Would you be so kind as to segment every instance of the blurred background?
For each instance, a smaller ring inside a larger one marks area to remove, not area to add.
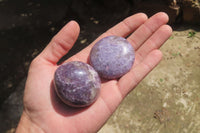
[[[170,18],[169,24],[173,27],[174,31],[172,35],[166,43],[161,49],[164,55],[163,60],[157,68],[150,73],[128,96],[113,115],[99,132],[102,133],[121,133],[138,132],[147,133],[151,132],[164,133],[172,132],[183,133],[197,133],[200,129],[200,36],[200,0],[114,0],[110,1],[106,0],[17,0],[0,0],[0,74],[0,132],[5,133],[14,133],[23,108],[22,102],[24,86],[26,79],[28,69],[32,59],[38,55],[48,43],[51,39],[65,24],[71,20],[75,20],[80,24],[81,30],[79,37],[75,45],[72,49],[62,60],[66,59],[79,51],[88,45],[102,33],[125,18],[133,14],[140,12],[146,13],[149,17],[160,11],[166,12]]]

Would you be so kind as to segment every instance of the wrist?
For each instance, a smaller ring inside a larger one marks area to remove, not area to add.
[[[33,122],[25,112],[23,112],[17,127],[16,132],[17,133],[44,133],[44,132],[39,126],[34,123]]]

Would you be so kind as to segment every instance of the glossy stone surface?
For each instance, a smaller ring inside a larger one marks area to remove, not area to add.
[[[97,99],[98,95],[99,95],[101,82],[97,72],[89,65],[85,63],[77,61],[72,61],[74,62],[69,62],[64,64],[57,68],[57,69],[54,76],[54,83],[57,94],[63,102],[70,106],[77,107],[83,107],[87,106],[91,104]]]
[[[115,79],[120,77],[127,73],[132,67],[133,64],[135,59],[135,55],[134,50],[132,46],[125,38],[116,36],[109,36],[107,37],[106,37],[97,42],[93,47],[90,54],[90,63],[93,67],[99,74],[102,78],[109,79]]]

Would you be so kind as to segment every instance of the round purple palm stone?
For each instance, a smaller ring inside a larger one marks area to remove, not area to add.
[[[73,107],[83,107],[88,106],[94,102],[97,98],[99,94],[101,82],[97,72],[89,65],[85,63],[78,61],[75,61],[71,62],[65,63],[58,67],[55,73],[54,78],[54,83],[56,92],[59,98],[66,104]]]
[[[95,69],[102,78],[109,79],[115,79],[120,77],[127,73],[132,67],[133,64],[135,59],[135,54],[134,50],[132,46],[125,38],[116,36],[109,36],[107,37],[106,37],[97,42],[93,47],[90,54],[90,62],[91,66]]]

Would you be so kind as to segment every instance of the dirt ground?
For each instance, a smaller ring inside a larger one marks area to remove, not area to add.
[[[185,27],[180,27],[174,30],[173,34],[167,42],[161,48],[163,55],[163,59],[159,65],[134,89],[122,103],[118,109],[99,132],[100,133],[133,133],[131,132],[140,133],[167,133],[171,132],[176,133],[196,133],[200,131],[200,62],[200,27],[196,27],[183,26]]]
[[[95,0],[87,0],[86,2],[77,0],[61,0],[58,2],[54,0],[48,1],[22,0],[20,2],[8,0],[0,0],[0,17],[2,21],[0,21],[0,75],[0,132],[5,133],[14,133],[23,108],[22,102],[24,86],[29,65],[32,59],[37,56],[64,24],[73,19],[77,21],[81,27],[80,35],[75,45],[69,53],[63,59],[70,57],[88,45],[97,37],[102,33],[126,17],[134,14],[134,9],[132,4],[126,2],[132,0],[123,1],[122,4],[113,4],[113,1],[101,3]],[[170,133],[195,133],[200,131],[200,71],[200,26],[193,27],[189,26],[175,26],[173,34],[161,49],[164,55],[162,61],[128,96],[122,103],[113,115],[98,133],[147,133]],[[149,12],[148,17],[158,11],[154,9]]]

